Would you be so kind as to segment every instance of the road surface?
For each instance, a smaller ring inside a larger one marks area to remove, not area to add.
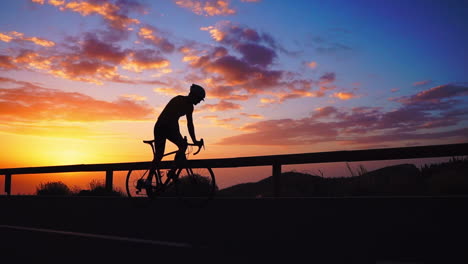
[[[353,197],[331,198],[235,199],[216,199],[203,208],[189,208],[171,199],[133,201],[125,198],[4,196],[0,200],[0,259],[24,263],[43,261],[47,263],[87,263],[92,262],[125,263],[468,263],[467,217],[468,197]]]

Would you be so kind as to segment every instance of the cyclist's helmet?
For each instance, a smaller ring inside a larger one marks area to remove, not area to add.
[[[198,98],[204,101],[204,99],[206,95],[204,88],[196,84],[192,84],[190,88],[190,94],[193,95]]]

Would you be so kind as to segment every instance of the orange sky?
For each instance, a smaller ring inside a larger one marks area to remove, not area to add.
[[[207,146],[196,158],[200,159],[439,144],[468,142],[468,87],[466,6],[448,7],[441,2],[412,1],[404,4],[367,1],[356,3],[340,0],[332,0],[322,3],[313,1],[211,0],[144,1],[132,0],[6,0],[0,2],[0,168],[145,161],[152,160],[150,149],[140,141],[152,138],[154,122],[166,103],[176,94],[186,95],[192,82],[205,86],[207,99],[195,107],[194,119],[197,137],[204,138]],[[220,181],[223,187],[244,181],[251,181],[271,175],[269,168],[225,172]],[[31,192],[39,181],[14,177],[16,192]],[[325,166],[328,176],[346,175],[346,166]],[[94,176],[68,176],[69,183],[83,185]],[[182,134],[188,136],[185,119],[180,120]],[[175,150],[169,142],[166,151]]]

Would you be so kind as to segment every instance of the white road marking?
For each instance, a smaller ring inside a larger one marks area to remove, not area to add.
[[[86,233],[68,231],[56,230],[52,229],[38,228],[18,226],[6,225],[0,225],[0,228],[14,229],[19,230],[39,232],[50,233],[83,237],[103,239],[119,241],[124,241],[128,242],[149,244],[162,246],[177,247],[189,248],[193,248],[193,246],[189,244],[185,243],[172,242],[164,241],[152,240],[136,238],[115,236]]]

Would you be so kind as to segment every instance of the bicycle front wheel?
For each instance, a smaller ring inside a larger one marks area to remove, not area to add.
[[[212,199],[217,191],[217,188],[214,174],[211,168],[183,168],[177,170],[176,184],[176,188],[177,196],[185,203],[192,206],[199,206],[203,205],[208,201]]]

